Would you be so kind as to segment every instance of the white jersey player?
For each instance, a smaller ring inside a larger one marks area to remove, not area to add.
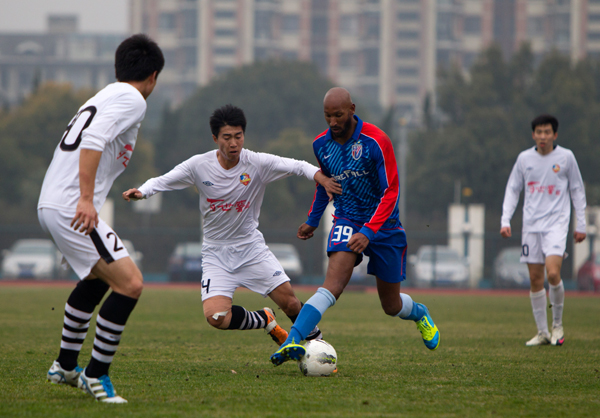
[[[67,261],[81,280],[66,303],[60,353],[47,374],[48,381],[78,386],[97,400],[108,403],[123,403],[128,402],[116,394],[108,374],[109,367],[115,354],[127,320],[142,292],[142,275],[132,260],[119,237],[105,222],[98,218],[98,214],[114,181],[127,167],[136,143],[137,134],[146,110],[146,99],[153,91],[159,74],[164,65],[164,58],[158,45],[141,33],[124,40],[118,47],[115,57],[116,82],[104,88],[82,106],[69,124],[56,150],[44,180],[38,204],[38,216],[43,229],[49,233]],[[103,304],[98,314],[96,332],[91,360],[84,371],[78,365],[78,356],[87,333],[93,312],[109,288],[113,290]]]
[[[510,175],[506,189],[501,222],[501,235],[506,238],[511,236],[510,221],[517,205],[521,191],[524,190],[524,195],[521,262],[528,264],[531,284],[530,296],[534,317],[539,333],[526,343],[527,347],[547,344],[562,345],[564,341],[562,318],[564,302],[564,286],[560,276],[560,271],[565,251],[571,212],[571,200],[575,209],[577,224],[574,234],[575,242],[579,243],[585,239],[586,235],[585,209],[586,205],[585,189],[576,159],[571,151],[554,144],[557,137],[558,121],[551,115],[540,115],[532,121],[533,136],[536,146],[520,153]],[[553,316],[552,334],[549,333],[546,310],[546,292],[544,288],[544,267],[547,273]]]
[[[288,333],[277,324],[272,310],[268,308],[251,312],[240,306],[232,305],[232,299],[236,288],[242,286],[273,300],[294,323],[302,305],[295,295],[286,274],[278,261],[268,248],[262,235],[258,229],[258,220],[266,186],[270,182],[292,175],[304,176],[323,185],[329,193],[341,194],[341,187],[333,180],[322,174],[318,168],[306,162],[243,149],[246,120],[242,110],[232,105],[226,105],[214,111],[210,119],[210,124],[217,150],[194,156],[180,164],[164,175],[147,181],[138,189],[130,189],[123,193],[124,200],[147,198],[159,192],[182,189],[195,185],[200,195],[200,209],[203,221],[202,266],[202,295],[204,314],[210,324],[219,329],[265,329],[279,346],[287,337]],[[321,333],[316,326],[307,339],[321,338]]]

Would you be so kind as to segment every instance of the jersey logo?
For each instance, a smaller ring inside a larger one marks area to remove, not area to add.
[[[282,271],[277,271],[272,275],[274,276],[278,276],[282,274]]]
[[[331,154],[324,156],[323,159],[324,160],[329,158],[332,154]]]
[[[558,164],[554,164],[552,167],[552,170],[556,173],[558,173],[560,170],[560,166]]]
[[[352,145],[352,156],[354,160],[358,160],[362,155],[363,148],[361,143],[356,143]]]
[[[242,173],[240,177],[240,182],[245,186],[247,186],[251,181],[251,179],[248,173]]]
[[[211,182],[209,181],[205,181],[201,183],[207,186],[211,186],[215,185]]]

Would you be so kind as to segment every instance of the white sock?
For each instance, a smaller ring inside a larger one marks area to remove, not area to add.
[[[402,308],[398,315],[401,318],[405,318],[409,316],[413,308],[413,300],[408,294],[400,293],[400,297],[402,301]]]
[[[533,313],[536,324],[538,331],[547,334],[549,333],[548,328],[546,307],[547,301],[545,288],[537,292],[530,292],[530,296]]]
[[[562,279],[559,284],[555,286],[551,285],[549,287],[549,294],[550,302],[552,306],[553,320],[553,326],[562,326],[562,319],[564,303],[564,285]]]

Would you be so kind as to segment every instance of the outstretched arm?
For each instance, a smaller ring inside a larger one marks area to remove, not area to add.
[[[134,200],[135,201],[143,199],[143,194],[138,189],[134,188],[132,188],[122,193],[122,195],[123,199],[129,202],[130,200]]]
[[[334,178],[325,176],[320,170],[314,175],[314,180],[324,188],[329,198],[329,201],[333,200],[333,195],[335,194],[342,195],[342,187]]]

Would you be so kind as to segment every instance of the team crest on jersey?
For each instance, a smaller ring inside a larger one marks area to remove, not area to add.
[[[362,145],[360,142],[352,145],[352,156],[354,160],[358,160],[362,155],[363,147],[362,149]]]
[[[251,181],[251,179],[248,173],[242,173],[240,177],[240,182],[245,186],[247,186]]]
[[[560,166],[558,164],[554,164],[552,167],[552,170],[556,173],[558,173],[560,170]]]

